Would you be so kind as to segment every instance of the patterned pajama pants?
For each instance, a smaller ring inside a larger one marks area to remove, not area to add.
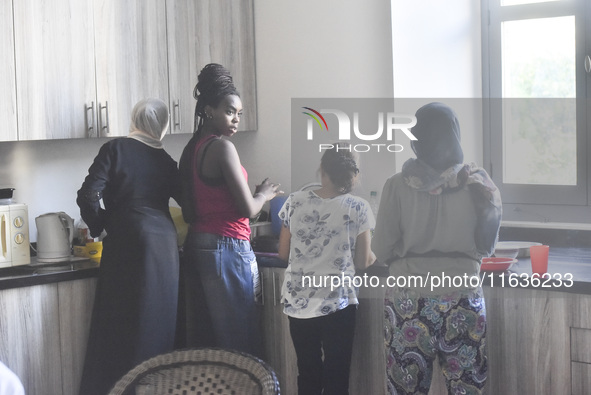
[[[486,381],[487,371],[487,361],[485,348],[486,320],[486,312],[482,289],[463,291],[454,291],[446,295],[423,295],[413,290],[394,288],[388,288],[385,300],[385,325],[384,329],[386,353],[387,385],[389,394],[428,394],[433,372],[433,363],[437,357],[447,384],[448,394],[481,394]]]

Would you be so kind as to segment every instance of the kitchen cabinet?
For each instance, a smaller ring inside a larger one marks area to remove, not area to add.
[[[168,72],[166,30],[166,8],[163,0],[94,0],[94,28],[97,102],[96,109],[97,127],[100,136],[110,137],[115,136],[126,136],[129,131],[131,112],[135,104],[143,98],[154,97],[167,101],[169,96],[168,87]]]
[[[0,53],[4,54],[0,59],[0,93],[0,118],[3,122],[3,126],[0,130],[0,141],[13,141],[17,139],[16,91],[15,80],[14,53],[13,19],[12,0],[0,0]]]
[[[0,291],[0,359],[19,376],[28,395],[53,395],[57,394],[70,395],[78,394],[84,359],[96,284],[96,277],[63,282],[10,289]]]
[[[0,141],[124,136],[128,134],[131,110],[138,100],[148,97],[157,97],[169,103],[172,115],[170,129],[171,133],[192,133],[195,100],[192,95],[199,71],[206,63],[215,62],[223,64],[231,71],[244,103],[244,113],[239,130],[256,130],[256,92],[253,13],[253,1],[135,0],[58,0],[40,3],[34,0],[10,1],[0,0],[0,48],[8,55],[0,61],[0,86],[5,93],[0,101],[0,114],[9,124],[0,134]]]
[[[489,374],[488,387],[491,394],[537,394],[571,394],[570,327],[572,323],[572,313],[580,308],[576,301],[576,295],[544,290],[503,287],[484,287],[487,312],[487,343]]]
[[[591,393],[591,329],[583,328],[575,328],[571,327],[571,340],[570,344],[571,348],[571,367],[572,389],[572,394],[581,395]]]
[[[224,65],[231,73],[242,100],[244,108],[239,130],[256,130],[257,126],[255,62],[253,1],[211,0],[167,0],[168,57],[169,62],[170,107],[172,112],[171,127],[172,133],[192,133],[194,125],[194,109],[196,101],[193,96],[193,89],[197,82],[198,75],[202,67],[209,63],[218,63]]]
[[[589,313],[591,310],[591,296],[587,295],[577,295],[574,299],[574,303],[570,304],[572,311],[572,318],[570,331],[571,369],[572,395],[585,395],[591,393],[591,316]]]
[[[14,2],[14,25],[18,128],[19,140],[32,140],[86,136],[86,117],[91,119],[93,115],[85,113],[85,105],[96,101],[96,86],[95,81],[93,3],[88,0],[57,0],[49,2],[41,2],[34,0],[20,0]]]
[[[281,303],[281,288],[284,280],[285,268],[265,267],[261,267],[260,272],[262,284],[263,296],[262,328],[263,332],[265,360],[272,367],[276,373],[280,384],[281,392],[287,394],[297,394],[297,361],[289,330],[289,322],[287,317],[283,312],[283,306]]]
[[[58,283],[59,318],[61,361],[63,395],[77,395],[79,390],[89,333],[97,279],[91,278]]]
[[[58,315],[58,284],[48,284],[0,291],[0,360],[19,376],[28,395],[42,394],[53,395],[62,393],[62,383],[60,353],[60,343]]]
[[[572,395],[587,395],[591,393],[591,364],[585,363],[572,362]]]
[[[14,1],[15,29],[16,79],[19,140],[28,140],[127,135],[132,106],[140,99],[151,96],[168,99],[166,47],[166,24],[164,3],[160,0],[139,0],[122,2],[115,0],[58,0],[40,3],[34,0]]]
[[[385,394],[385,354],[383,328],[384,324],[384,297],[385,293],[383,288],[376,288],[364,287],[360,289],[358,297],[359,303],[357,312],[351,368],[350,389],[350,394]]]

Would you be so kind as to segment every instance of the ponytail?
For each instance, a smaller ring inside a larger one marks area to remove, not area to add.
[[[325,152],[321,159],[321,168],[328,176],[330,180],[338,189],[342,193],[349,193],[353,187],[355,178],[359,172],[359,169],[357,165],[357,154],[351,151],[349,143],[336,143],[332,149],[325,151]]]

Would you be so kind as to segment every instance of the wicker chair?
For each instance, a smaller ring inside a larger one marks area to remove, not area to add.
[[[180,350],[154,357],[138,365],[119,380],[108,395],[182,395],[196,394],[273,395],[280,394],[279,383],[273,370],[263,361],[249,354],[234,351],[212,348]]]

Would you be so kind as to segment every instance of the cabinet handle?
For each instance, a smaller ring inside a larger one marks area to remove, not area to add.
[[[277,305],[276,290],[275,272],[272,272],[273,288],[273,305],[275,306]]]
[[[90,107],[87,105],[85,105],[85,112],[87,128],[87,136],[90,137],[94,137],[95,131],[95,116],[94,101],[92,101]],[[89,109],[91,115],[89,116]],[[89,117],[91,119],[89,122]]]
[[[180,102],[179,98],[173,105],[173,130],[181,130]]]
[[[586,55],[584,64],[586,72],[589,73],[591,73],[591,57],[588,55]]]
[[[265,304],[265,276],[264,271],[260,271],[259,273],[259,277],[261,292],[261,299],[260,304],[263,305]]]
[[[99,104],[99,109],[100,135],[104,136],[108,136],[110,132],[109,127],[109,122],[108,105],[108,101],[105,101],[105,105],[103,106]],[[103,108],[105,111],[105,122],[103,125],[102,119],[103,121],[102,112]],[[105,134],[103,131],[106,130]]]

